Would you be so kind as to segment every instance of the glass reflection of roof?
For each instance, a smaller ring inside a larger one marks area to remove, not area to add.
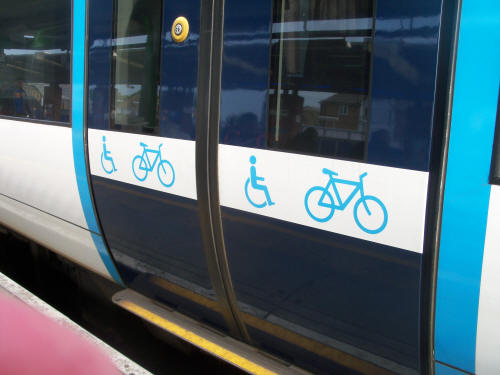
[[[5,55],[15,56],[30,55],[34,55],[39,53],[51,55],[58,55],[67,54],[69,50],[55,49],[44,50],[34,49],[35,50],[27,49],[5,49],[3,50]]]
[[[321,20],[315,20],[293,21],[281,23],[273,23],[272,28],[272,33],[289,32],[305,32],[328,31],[344,31],[367,30],[372,30],[373,21],[372,18],[354,18],[352,19],[343,19]]]
[[[120,94],[124,96],[130,96],[135,94],[141,91],[142,85],[119,84],[116,84],[115,87]]]
[[[146,35],[136,35],[134,36],[121,37],[113,39],[96,39],[90,48],[103,47],[118,46],[131,45],[146,44],[148,36]]]
[[[313,40],[344,40],[352,44],[365,44],[369,42],[373,38],[364,36],[360,37],[353,37],[335,36],[313,37],[308,36],[306,37],[285,36],[282,38],[278,35],[272,38],[272,43],[277,43],[281,40],[287,41],[296,40],[312,41]]]
[[[424,28],[434,28],[438,26],[440,21],[440,15],[433,15],[435,16],[417,17],[395,18],[383,19],[377,20],[376,29],[388,32],[392,32],[406,30],[412,30]]]
[[[126,45],[143,44],[147,43],[148,35],[137,35],[133,36],[119,37],[115,39],[113,39],[113,45],[119,46]]]

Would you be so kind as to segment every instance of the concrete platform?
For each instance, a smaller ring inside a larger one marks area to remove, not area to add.
[[[17,299],[28,305],[59,324],[73,331],[99,348],[102,352],[108,356],[116,367],[122,374],[131,375],[150,375],[151,373],[140,366],[107,344],[84,329],[64,315],[3,274],[0,272],[0,293],[4,293]]]

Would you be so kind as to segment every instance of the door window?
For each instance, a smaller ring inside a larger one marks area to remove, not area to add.
[[[111,128],[128,132],[158,134],[157,115],[160,69],[161,37],[162,8],[161,1],[156,0],[120,1],[116,0],[115,5],[116,12],[115,16],[112,61],[112,80],[113,84],[111,106],[112,104],[112,121]]]
[[[373,11],[371,1],[358,0],[346,2],[309,0],[305,1],[275,1],[273,10],[272,37],[267,138],[268,148],[279,150],[363,160],[368,136],[368,129],[370,68],[372,45]]]

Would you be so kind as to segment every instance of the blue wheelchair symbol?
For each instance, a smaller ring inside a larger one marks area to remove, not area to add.
[[[172,165],[167,159],[162,159],[161,152],[162,143],[158,146],[158,150],[147,148],[146,144],[140,142],[140,146],[143,147],[143,151],[141,155],[136,155],[132,161],[132,171],[137,180],[144,181],[147,177],[149,172],[153,171],[156,164],[158,163],[157,170],[157,175],[161,184],[166,187],[170,187],[174,184],[175,178],[175,173]],[[150,155],[155,157],[151,163]]]
[[[344,210],[349,204],[357,193],[360,192],[360,197],[354,205],[353,212],[354,220],[360,229],[369,234],[377,234],[384,230],[387,224],[388,218],[387,209],[380,199],[374,196],[364,194],[363,178],[367,176],[366,172],[360,175],[359,181],[353,181],[341,179],[333,177],[339,175],[335,172],[324,168],[322,172],[330,177],[325,187],[319,186],[315,186],[309,189],[305,196],[305,208],[310,217],[316,221],[321,222],[325,222],[331,219],[334,213],[335,209]],[[337,187],[337,183],[354,186],[354,189],[347,198],[343,202]],[[335,194],[335,202],[329,190],[332,186]],[[362,206],[365,212],[360,212]],[[311,210],[311,207],[315,210],[314,214]],[[363,222],[361,222],[360,217],[362,218]],[[318,206],[321,209],[317,210]]]
[[[267,186],[259,183],[259,181],[263,181],[266,180],[262,177],[257,176],[256,171],[255,162],[256,164],[256,157],[252,155],[250,158],[250,162],[252,165],[250,168],[250,177],[246,180],[245,187],[245,194],[248,201],[251,205],[257,208],[262,208],[267,205],[271,206],[275,204],[275,202],[272,202]],[[248,189],[249,190],[250,185],[254,190],[259,190],[264,192],[266,198],[263,202],[259,203],[254,202],[250,197]]]
[[[114,161],[111,155],[110,151],[107,150],[106,143],[106,137],[104,136],[102,137],[103,143],[103,150],[101,154],[101,164],[104,171],[108,174],[113,174],[111,173],[118,171],[115,167]]]

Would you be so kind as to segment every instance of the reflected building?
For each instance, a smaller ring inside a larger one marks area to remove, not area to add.
[[[269,90],[268,135],[268,148],[322,156],[361,160],[365,160],[368,138],[369,75],[372,45],[372,11],[370,3],[361,1],[339,2],[316,1],[308,3],[293,1],[274,11],[272,32],[271,75]]]

